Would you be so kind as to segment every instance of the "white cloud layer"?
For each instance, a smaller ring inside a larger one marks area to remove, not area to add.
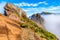
[[[20,3],[14,3],[15,5],[20,6],[37,6],[41,4],[47,5],[48,3],[45,1],[41,2],[35,3],[28,3],[24,2]]]
[[[47,12],[54,13],[60,13],[60,6],[51,6],[49,7],[45,8],[47,7],[43,7],[33,8],[26,8],[24,9],[28,15],[29,16],[35,13]]]
[[[56,35],[57,39],[58,37],[59,39],[60,40],[60,15],[42,15],[42,16],[44,20],[44,25],[47,30],[52,33]]]

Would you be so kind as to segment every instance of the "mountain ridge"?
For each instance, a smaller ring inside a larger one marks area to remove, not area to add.
[[[0,40],[58,40],[56,36],[55,35],[50,33],[51,32],[48,32],[40,27],[32,20],[27,17],[25,11],[21,9],[18,8],[12,4],[9,3],[8,2],[4,8],[5,10],[5,15],[0,14],[0,21],[1,19],[0,24]],[[2,24],[3,24],[3,25],[2,26]],[[2,36],[1,37],[1,35],[2,35]]]

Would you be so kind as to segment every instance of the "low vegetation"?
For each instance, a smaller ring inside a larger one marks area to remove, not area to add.
[[[29,28],[33,30],[40,35],[40,37],[46,38],[48,40],[56,40],[56,36],[52,34],[51,33],[46,31],[47,30],[44,30],[31,20],[27,18],[23,17],[22,16],[22,21],[26,22],[25,23],[21,23],[20,26],[24,28]]]

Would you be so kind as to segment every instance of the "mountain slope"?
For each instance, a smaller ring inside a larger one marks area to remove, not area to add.
[[[49,32],[48,32],[40,27],[33,21],[31,20],[27,17],[25,12],[20,8],[19,8],[12,4],[9,3],[8,2],[4,8],[5,10],[5,15],[0,14],[0,40],[57,40],[57,37]],[[1,36],[2,35],[4,36]]]

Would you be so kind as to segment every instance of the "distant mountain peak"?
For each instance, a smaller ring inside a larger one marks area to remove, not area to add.
[[[44,15],[53,14],[48,12],[47,12],[43,12],[40,14],[46,14]]]

